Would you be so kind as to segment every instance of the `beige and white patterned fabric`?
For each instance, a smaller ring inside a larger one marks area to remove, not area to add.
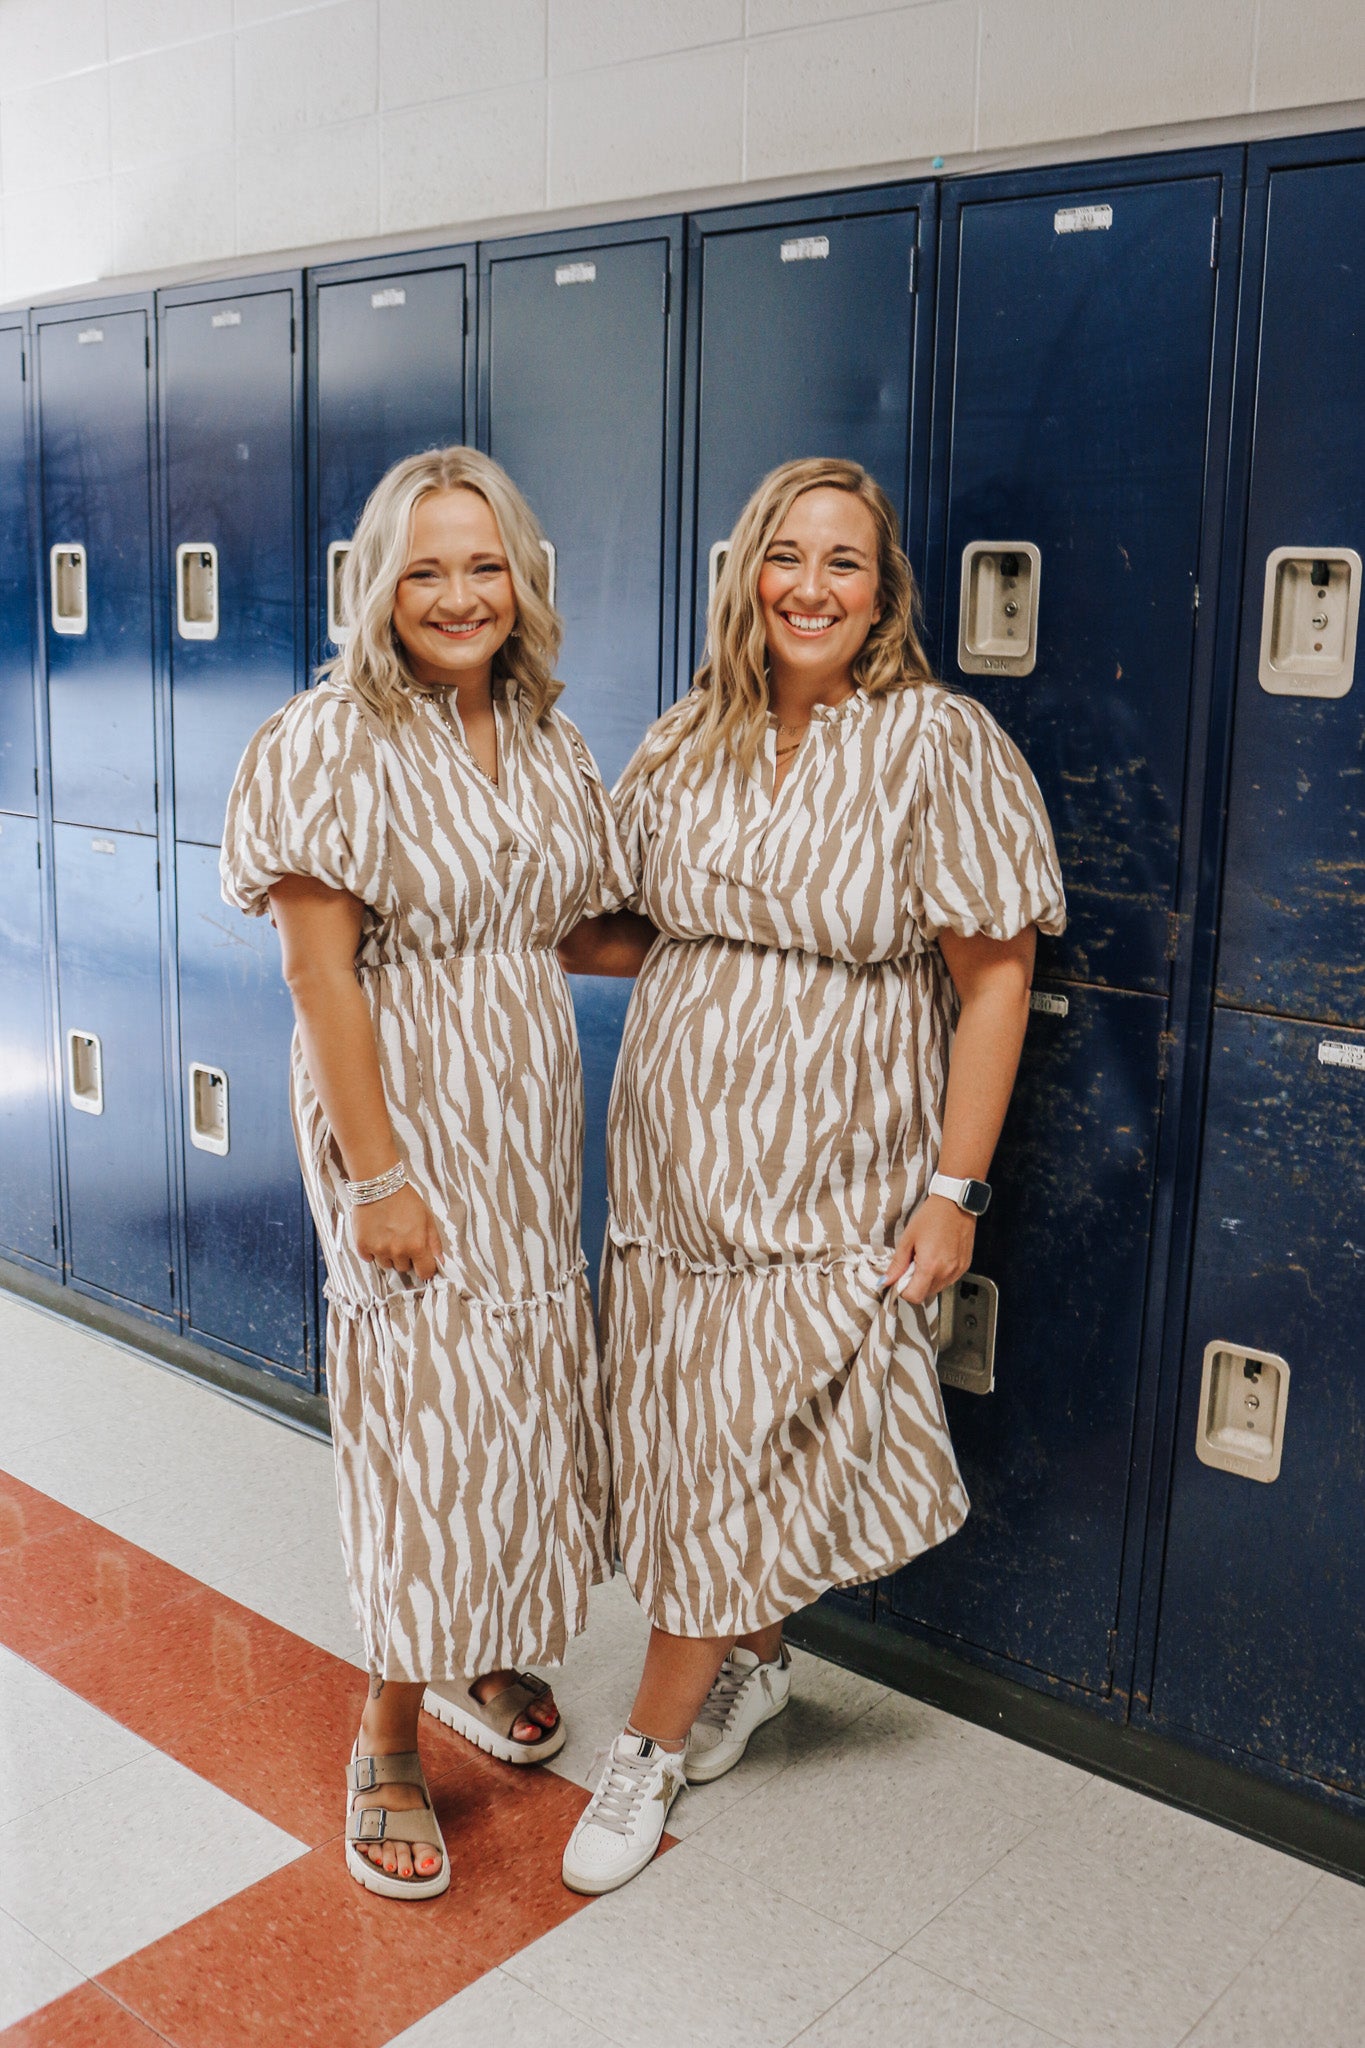
[[[343,1166],[295,1039],[292,1066],[295,1139],[328,1270],[328,1375],[345,1561],[371,1670],[390,1680],[443,1680],[558,1658],[585,1622],[588,1587],[610,1573],[608,1469],[602,1391],[580,1240],[582,1081],[571,999],[553,947],[581,918],[616,906],[631,886],[607,799],[583,740],[558,712],[535,726],[514,705],[498,704],[499,786],[484,778],[464,743],[456,713],[427,698],[398,738],[385,736],[341,687],[323,684],[291,700],[249,744],[230,801],[222,860],[224,897],[250,914],[268,911],[267,888],[283,874],[309,875],[355,894],[366,906],[356,972],[371,1009],[389,1112],[409,1175],[435,1214],[445,1249],[444,1273],[428,1284],[372,1266],[355,1254],[341,1190]]]
[[[724,759],[702,780],[685,748],[631,786],[629,769],[617,804],[643,912],[660,928],[629,1008],[609,1120],[610,1231],[602,1300],[620,1553],[635,1594],[656,1626],[688,1637],[753,1631],[798,1610],[829,1587],[883,1576],[956,1531],[967,1512],[934,1369],[937,1312],[882,1296],[876,1285],[936,1163],[956,997],[935,939],[942,929],[1008,938],[1033,923],[1055,934],[1066,922],[1062,886],[1044,804],[1023,758],[980,706],[934,685],[821,707],[774,800],[774,730],[752,778]]]

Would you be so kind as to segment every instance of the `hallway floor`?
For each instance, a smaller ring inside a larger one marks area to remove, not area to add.
[[[339,1560],[329,1450],[317,1440],[0,1294],[0,2043],[5,2048],[221,2048],[269,2040],[288,2048],[603,2048],[856,2048],[1177,2048],[1358,2048],[1365,2031],[1365,1890],[797,1652],[792,1705],[725,1780],[683,1793],[670,1818],[672,1845],[637,1882],[592,1904],[562,1889],[558,1860],[596,1753],[618,1728],[629,1704],[646,1627],[621,1582],[597,1590],[591,1626],[554,1679],[571,1737],[551,1769],[519,1772],[492,1762],[427,1720],[425,1758],[452,1858],[452,1890],[431,1905],[396,1907],[363,1892],[343,1870],[341,1772],[365,1691]]]

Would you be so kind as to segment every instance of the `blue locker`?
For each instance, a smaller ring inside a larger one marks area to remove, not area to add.
[[[670,397],[677,356],[670,291],[681,253],[681,227],[663,223],[571,243],[562,238],[499,245],[481,254],[480,439],[526,494],[554,551],[555,602],[566,623],[560,671],[567,688],[561,707],[582,731],[608,783],[613,783],[658,711],[666,646],[670,645],[676,412]]]
[[[58,1257],[49,1098],[48,1039],[44,1008],[41,884],[38,829],[33,817],[0,815],[0,1071],[0,1251],[53,1265]]]
[[[583,1178],[582,1235],[590,1282],[596,1295],[606,1231],[607,1209],[606,1135],[608,1110],[622,1033],[633,981],[591,976],[573,976],[570,981],[583,1068],[585,1127]]]
[[[1221,1010],[1214,1031],[1204,1150],[1152,1698],[1155,1719],[1344,1791],[1365,1792],[1365,1549],[1361,1536],[1365,1480],[1365,1389],[1360,1336],[1365,1257],[1365,1033]],[[1280,1476],[1265,1480],[1203,1462],[1195,1449],[1200,1424],[1211,1411],[1218,1440],[1244,1433],[1276,1399],[1271,1371],[1251,1376],[1234,1354],[1245,1349],[1277,1355],[1289,1365]],[[1204,1391],[1204,1354],[1208,1346],[1228,1347],[1228,1400]]]
[[[1357,654],[1351,685],[1341,695],[1284,694],[1261,686],[1262,631],[1269,557],[1283,547],[1304,555],[1346,548],[1365,558],[1365,269],[1352,257],[1365,207],[1365,160],[1271,169],[1259,317],[1249,325],[1247,362],[1255,365],[1254,433],[1218,971],[1220,1000],[1235,1006],[1365,1026],[1365,975],[1362,971],[1362,891],[1365,887],[1365,664]]]
[[[335,615],[339,560],[370,491],[388,467],[408,454],[465,441],[468,364],[467,284],[472,275],[473,251],[451,251],[440,260],[427,257],[420,268],[370,264],[315,271],[309,277],[312,513],[312,587],[315,594],[314,649],[319,660],[336,651],[329,633],[329,595]]]
[[[165,1314],[174,1311],[165,1091],[157,845],[151,838],[60,824],[55,831],[59,1035],[65,1140],[68,1261],[73,1279]]]
[[[37,800],[36,752],[34,722],[31,568],[24,416],[24,333],[21,325],[0,326],[0,811],[35,813]]]
[[[999,1287],[994,1391],[984,1395],[945,1387],[945,1404],[972,1510],[960,1534],[899,1572],[888,1588],[892,1613],[1095,1694],[1109,1691],[1125,1529],[1160,1105],[1159,1051],[1166,1006],[1159,997],[1056,984],[1040,992],[1048,1007],[1033,1015],[1016,1088],[992,1174],[995,1197],[978,1230],[972,1268]]]
[[[942,673],[985,703],[1025,750],[1049,805],[1068,893],[1071,926],[1042,956],[1047,974],[1141,991],[1167,992],[1179,865],[1211,403],[1217,244],[1225,176],[1152,177],[1094,182],[1015,180],[994,192],[974,180],[945,188],[933,481],[936,603],[945,621]],[[1038,550],[1035,666],[1006,668],[1006,634],[1025,631],[1025,607],[996,633],[961,605],[964,551],[986,545],[1030,544]],[[964,623],[975,645],[966,668],[959,661]]]
[[[163,294],[160,301],[163,461],[167,524],[176,839],[217,845],[232,777],[249,736],[297,687],[301,658],[301,564],[298,540],[302,477],[298,422],[301,385],[295,354],[297,294],[286,281],[273,290],[250,286],[226,298]]]
[[[922,572],[921,491],[911,485],[923,459],[928,392],[935,193],[931,186],[703,215],[691,223],[689,258],[689,463],[693,468],[684,522],[693,571],[680,656],[680,689],[701,660],[712,563],[755,484],[776,464],[803,456],[841,456],[861,462],[880,482],[900,514],[907,553]]]
[[[188,1248],[184,1309],[191,1329],[293,1372],[307,1371],[305,1208],[290,1121],[289,1072],[293,1009],[281,976],[278,937],[268,919],[245,920],[221,901],[216,851],[181,843],[176,870],[185,1214]]]
[[[157,787],[154,700],[150,370],[150,335],[147,311],[139,305],[116,311],[95,304],[73,319],[67,308],[34,321],[40,445],[41,557],[54,814],[61,821],[150,834],[157,828]]]

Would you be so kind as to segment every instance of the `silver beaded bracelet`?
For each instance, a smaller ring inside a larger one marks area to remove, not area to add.
[[[343,1180],[342,1185],[347,1200],[351,1206],[362,1206],[381,1200],[396,1192],[407,1183],[408,1176],[405,1163],[401,1160],[384,1173],[366,1180],[351,1181]]]

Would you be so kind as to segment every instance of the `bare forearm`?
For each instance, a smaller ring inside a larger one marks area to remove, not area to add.
[[[348,1179],[366,1179],[385,1172],[400,1156],[390,1123],[370,1012],[353,973],[342,971],[300,977],[291,987],[300,1041],[308,1072],[341,1153]]]
[[[939,1170],[954,1178],[987,1179],[1012,1092],[1028,1019],[1028,992],[1026,984],[1004,983],[983,987],[963,1002],[953,1042],[944,1110]]]
[[[637,975],[657,935],[656,929],[648,920],[628,911],[619,911],[582,922],[562,940],[557,950],[564,972],[630,979]]]

